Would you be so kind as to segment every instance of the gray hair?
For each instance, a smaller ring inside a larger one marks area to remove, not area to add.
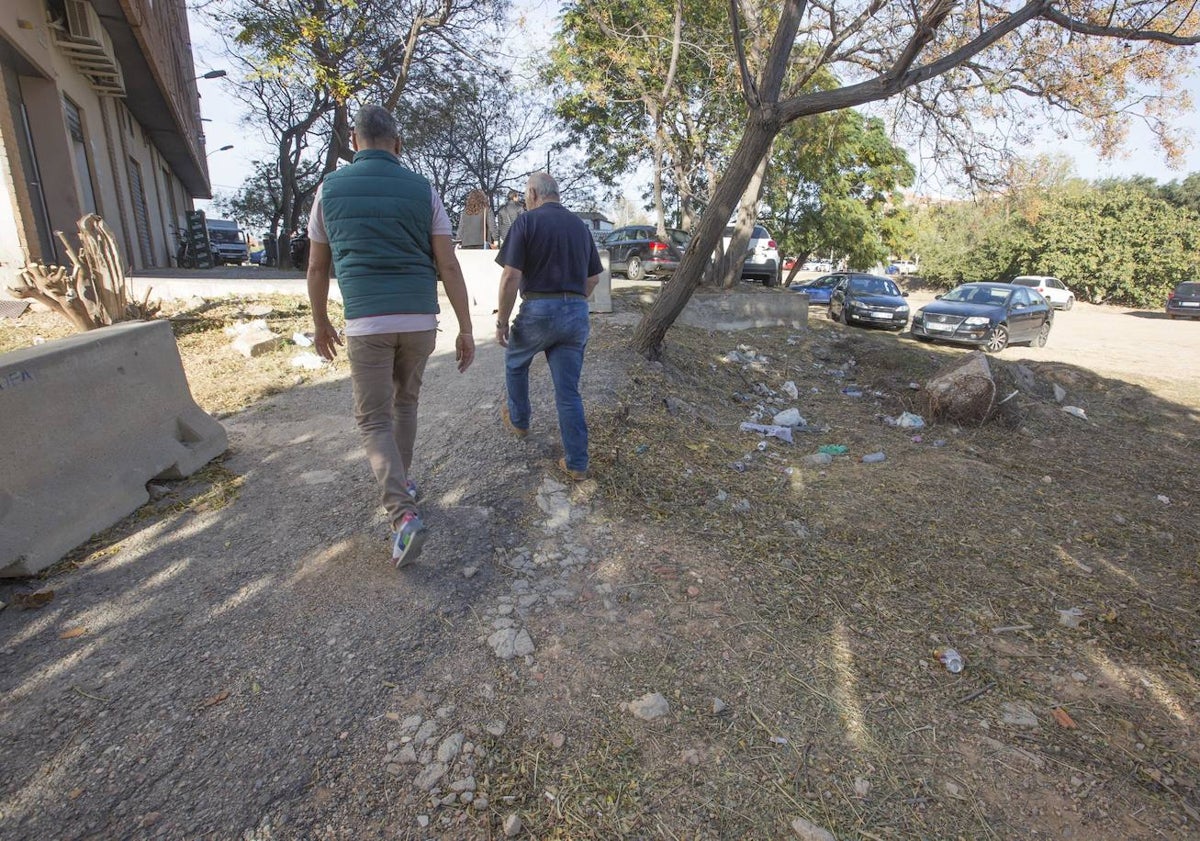
[[[547,172],[535,172],[529,176],[528,183],[528,189],[534,191],[540,197],[544,199],[552,199],[557,200],[559,197],[559,188],[555,180]]]
[[[383,107],[376,105],[363,105],[357,113],[355,123],[355,132],[360,142],[369,145],[376,145],[383,142],[391,142],[399,139],[399,131],[397,123],[393,115]]]

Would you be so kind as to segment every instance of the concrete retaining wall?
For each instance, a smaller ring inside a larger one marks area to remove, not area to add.
[[[0,356],[0,577],[31,575],[55,563],[66,553],[147,502],[146,482],[155,478],[179,478],[190,474],[227,449],[227,436],[222,426],[198,407],[192,399],[170,325],[165,320],[104,328]]]
[[[808,323],[808,295],[784,290],[737,289],[732,291],[716,293],[699,292],[693,295],[679,316],[678,322],[691,326],[707,329],[732,331],[779,326],[802,330]]]
[[[490,315],[497,309],[501,268],[495,261],[497,250],[460,250],[455,252],[463,272],[468,291],[472,314]],[[589,300],[589,312],[612,313],[611,288],[611,275],[608,268],[609,252],[601,249],[600,253],[603,269],[598,286]]]

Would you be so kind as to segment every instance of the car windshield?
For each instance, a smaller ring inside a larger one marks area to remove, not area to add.
[[[232,243],[241,243],[240,231],[218,228],[210,228],[209,233],[211,242],[223,243],[227,244]]]
[[[1039,279],[1032,277],[1017,277],[1012,282],[1013,284],[1031,287],[1035,287],[1039,285]]]
[[[899,297],[900,293],[897,287],[889,280],[882,278],[852,278],[849,284],[849,291],[860,294],[879,295]]]
[[[986,305],[1003,305],[1011,293],[1007,288],[969,285],[959,287],[943,295],[941,300],[955,302],[972,303]]]
[[[1177,294],[1190,296],[1193,295],[1200,295],[1200,282],[1184,282],[1179,285],[1175,291]]]
[[[807,282],[801,285],[814,288],[830,288],[835,284],[836,280],[833,276],[825,276]]]

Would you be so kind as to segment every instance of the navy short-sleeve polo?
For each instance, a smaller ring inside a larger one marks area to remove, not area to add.
[[[522,271],[520,292],[570,292],[586,295],[586,278],[602,273],[602,266],[594,240],[586,224],[572,212],[555,202],[549,202],[518,216],[512,225],[496,259],[498,264]]]

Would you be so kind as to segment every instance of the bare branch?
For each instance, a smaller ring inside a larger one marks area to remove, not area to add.
[[[741,79],[743,96],[752,108],[756,108],[762,103],[748,66],[743,42],[738,5],[738,0],[730,0],[730,16],[734,47]]]
[[[1118,26],[1103,26],[1072,18],[1049,5],[1040,16],[1070,31],[1092,36],[1116,38],[1131,41],[1153,41],[1178,46],[1188,46],[1200,44],[1200,35],[1182,36],[1172,33],[1149,29],[1129,28]]]

